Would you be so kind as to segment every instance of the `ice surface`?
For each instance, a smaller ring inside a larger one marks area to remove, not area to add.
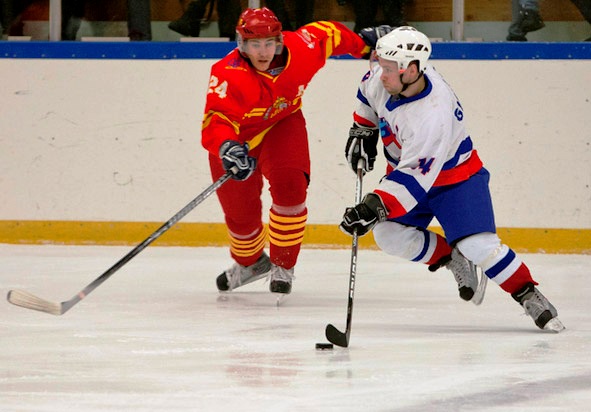
[[[567,330],[560,334],[541,332],[508,295],[490,281],[484,303],[478,307],[459,299],[452,274],[443,270],[431,274],[423,265],[405,262],[378,251],[360,250],[350,347],[317,352],[315,342],[325,342],[324,329],[328,322],[343,330],[346,318],[350,250],[302,250],[292,294],[278,307],[263,280],[226,295],[218,294],[214,278],[231,263],[226,248],[169,248],[149,247],[63,316],[54,316],[14,306],[5,301],[0,306],[0,411],[38,412],[73,411],[410,411],[586,411],[591,402],[591,255],[522,255],[547,298],[555,305]],[[129,251],[126,247],[0,245],[0,292],[5,296],[10,289],[20,288],[57,303],[72,297]]]

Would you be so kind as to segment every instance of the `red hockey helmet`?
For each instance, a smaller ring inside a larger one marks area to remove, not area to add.
[[[281,23],[276,16],[270,9],[263,7],[264,8],[254,9],[250,8],[245,10],[240,16],[236,29],[237,32],[243,40],[259,38],[275,37],[281,35],[282,26]]]

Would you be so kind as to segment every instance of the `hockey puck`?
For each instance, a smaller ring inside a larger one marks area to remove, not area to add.
[[[334,347],[335,346],[331,343],[316,343],[315,347],[317,351],[318,350],[332,350]]]

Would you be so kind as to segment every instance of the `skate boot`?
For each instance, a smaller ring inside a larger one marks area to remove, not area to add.
[[[462,299],[469,302],[473,297],[478,286],[478,283],[476,267],[467,259],[461,254],[457,248],[453,248],[451,256],[451,260],[444,265],[452,272],[458,285],[459,294]]]
[[[269,287],[270,291],[274,293],[289,294],[291,291],[292,282],[295,277],[293,273],[295,269],[286,269],[277,265],[273,264],[270,272],[269,273],[270,285]]]
[[[541,292],[530,282],[525,285],[522,289],[512,294],[512,296],[525,310],[526,314],[532,318],[537,326],[541,329],[558,333],[565,329],[564,325],[562,323],[557,317],[557,311],[555,308]]]
[[[456,247],[449,256],[444,257],[438,262],[429,266],[429,270],[434,272],[442,266],[444,266],[452,272],[457,283],[460,297],[466,301],[471,301],[476,305],[482,304],[488,278],[482,272],[479,279],[476,266],[462,255]]]
[[[220,291],[229,292],[238,287],[258,280],[266,276],[271,269],[271,263],[268,255],[264,251],[259,259],[252,265],[246,267],[236,263],[217,277],[216,281],[218,290]]]

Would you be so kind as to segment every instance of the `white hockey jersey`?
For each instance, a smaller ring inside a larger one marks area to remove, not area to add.
[[[438,72],[429,65],[425,72],[426,88],[417,95],[409,98],[390,95],[384,88],[380,80],[382,69],[377,63],[363,78],[358,89],[358,102],[354,115],[355,122],[365,126],[379,127],[385,155],[388,163],[387,175],[373,192],[380,195],[389,212],[388,219],[404,215],[424,199],[431,188],[453,184],[466,180],[481,169],[482,164],[465,129],[463,120],[464,114],[461,104],[453,91]]]

